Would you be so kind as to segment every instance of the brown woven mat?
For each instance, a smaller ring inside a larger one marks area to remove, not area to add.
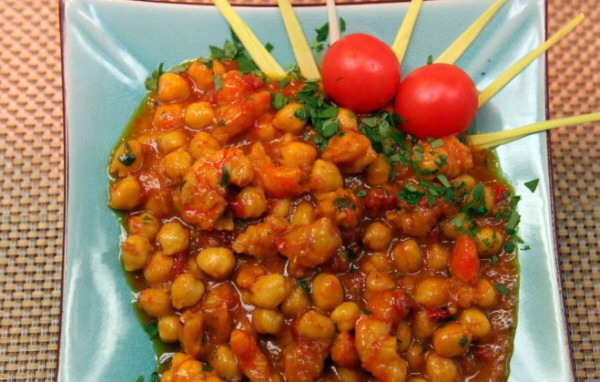
[[[2,0],[0,8],[0,154],[0,178],[2,182],[0,236],[0,381],[39,381],[54,380],[56,375],[60,310],[64,165],[63,148],[61,79],[57,0]],[[600,225],[600,126],[556,130],[552,134],[552,159],[554,163],[555,197],[562,274],[570,337],[578,382],[600,379]],[[550,113],[556,117],[600,109],[600,80],[598,58],[600,50],[600,9],[597,0],[549,0],[549,28],[552,33],[579,9],[589,15],[586,25],[550,51]],[[237,0],[233,3],[263,3],[270,0]],[[316,0],[301,0],[304,4]]]

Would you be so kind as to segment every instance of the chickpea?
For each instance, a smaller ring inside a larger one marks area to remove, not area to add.
[[[156,252],[145,267],[143,272],[145,280],[151,285],[155,285],[163,283],[170,280],[172,272],[174,261],[172,257],[164,255],[162,252]]]
[[[121,243],[121,255],[125,270],[129,272],[139,270],[143,268],[153,249],[153,248],[148,239],[145,237],[137,235],[130,235],[125,241]]]
[[[162,159],[161,163],[164,170],[167,176],[173,181],[180,182],[185,174],[192,165],[192,160],[191,156],[188,152],[184,151],[176,151],[168,154]]]
[[[252,300],[256,306],[267,309],[273,309],[283,302],[290,292],[290,287],[282,274],[270,274],[268,275],[264,275],[258,278],[251,288],[252,294],[253,295]]]
[[[211,366],[217,371],[219,375],[229,381],[242,381],[242,374],[238,365],[237,359],[231,348],[227,345],[222,345],[217,348],[214,354],[214,358],[212,358]]]
[[[261,216],[267,210],[268,204],[264,191],[261,187],[255,186],[247,186],[238,193],[232,205],[233,211],[235,216],[243,219],[256,218]]]
[[[430,382],[456,382],[458,377],[458,372],[456,364],[450,359],[442,357],[433,352],[427,354],[425,368],[425,372]]]
[[[344,302],[337,306],[332,312],[330,316],[332,320],[333,320],[338,331],[349,331],[354,330],[356,321],[360,315],[360,307],[354,302]]]
[[[138,140],[133,139],[125,142],[115,150],[110,166],[110,172],[120,177],[126,176],[129,173],[137,170],[143,165],[144,154],[142,146]]]
[[[277,130],[273,126],[271,122],[273,118],[273,114],[269,113],[265,113],[257,119],[251,128],[249,132],[250,136],[259,141],[266,142],[270,142],[275,138]]]
[[[311,295],[314,305],[318,308],[324,311],[330,311],[343,302],[344,294],[343,288],[341,283],[335,275],[326,273],[320,273],[314,277]]]
[[[331,192],[336,190],[342,188],[344,184],[342,176],[337,166],[332,163],[319,159],[315,161],[311,174],[310,187],[313,192]]]
[[[474,308],[469,308],[471,309],[467,309],[461,313],[458,319],[459,324],[472,333],[474,339],[479,339],[484,338],[490,333],[491,329],[491,324],[488,318],[485,313],[478,309]]]
[[[366,229],[362,241],[368,247],[372,250],[377,251],[382,251],[387,249],[392,237],[392,231],[390,227],[385,224],[381,222],[376,222],[371,223]]]
[[[437,324],[434,320],[430,319],[428,314],[426,310],[421,310],[416,313],[413,319],[412,327],[415,337],[420,340],[425,340],[432,336],[437,326]]]
[[[190,142],[189,147],[189,151],[194,159],[198,159],[204,156],[207,151],[214,150],[219,150],[221,147],[217,140],[210,134],[201,130],[200,132],[196,133]]]
[[[438,243],[434,243],[427,246],[425,254],[425,260],[427,267],[434,269],[439,271],[447,269],[449,261],[450,255],[450,251],[445,245]]]
[[[486,212],[484,215],[490,216],[496,214],[496,209],[495,196],[493,191],[489,186],[484,186],[484,200],[483,200]],[[470,191],[470,192],[465,201],[467,204],[472,202],[474,197],[474,189]],[[478,202],[473,206],[477,208],[481,206],[481,202]]]
[[[157,235],[157,239],[161,246],[165,255],[172,255],[187,250],[189,243],[189,233],[187,229],[183,227],[183,225],[176,221],[172,221],[163,225]]]
[[[153,317],[160,317],[169,315],[171,312],[171,300],[168,294],[164,290],[156,288],[149,288],[143,290],[139,293],[137,302],[140,309],[150,316]]]
[[[387,183],[390,177],[391,170],[390,166],[383,155],[379,154],[375,160],[368,165],[366,172],[366,179],[368,184],[372,186],[378,186]]]
[[[197,60],[198,61],[193,62],[188,69],[188,74],[192,79],[195,85],[199,90],[206,91],[211,89],[214,85],[214,78],[213,71],[201,61]],[[214,69],[214,64],[218,61],[214,60],[213,63],[213,67]]]
[[[495,288],[487,279],[480,279],[475,287],[475,304],[483,308],[490,308],[494,306],[497,298]]]
[[[413,342],[408,348],[406,356],[409,366],[412,371],[416,371],[420,370],[423,366],[424,360],[425,350],[421,344],[417,342]]]
[[[131,210],[138,206],[141,202],[142,197],[141,195],[142,189],[137,179],[132,176],[128,176],[116,182],[115,182],[111,189],[110,206],[111,208],[119,210]]]
[[[335,333],[333,321],[328,317],[314,310],[310,310],[301,316],[297,323],[297,331],[299,335],[314,340],[325,340],[332,339]]]
[[[367,293],[373,293],[388,290],[394,289],[396,287],[396,283],[394,281],[386,272],[379,271],[375,271],[369,273],[366,278],[365,284],[365,288]]]
[[[303,108],[303,105],[296,103],[289,103],[286,105],[276,113],[272,121],[272,125],[279,130],[292,133],[297,133],[301,131],[304,127],[307,122],[308,121],[297,117],[295,113]]]
[[[299,142],[291,142],[284,145],[281,149],[281,153],[282,159],[286,162],[302,168],[310,169],[317,157],[317,151],[315,147],[311,145],[305,143]]]
[[[356,114],[350,110],[345,108],[339,108],[338,110],[337,121],[338,119],[340,129],[343,131],[349,130],[358,131],[358,124]]]
[[[412,340],[412,333],[411,329],[409,325],[406,321],[401,321],[398,325],[396,331],[396,335],[398,350],[399,352],[403,352],[408,350]]]
[[[209,126],[213,123],[214,116],[214,112],[213,108],[210,103],[206,102],[196,102],[188,105],[185,111],[185,115],[184,119],[187,126],[193,129],[203,129]]]
[[[276,334],[281,331],[283,324],[284,318],[282,314],[275,310],[256,308],[253,312],[253,321],[252,321],[254,329],[259,333],[264,334]]]
[[[368,273],[376,271],[387,271],[389,266],[389,261],[385,253],[381,252],[376,252],[366,257],[364,261],[361,265],[361,269],[364,273]]]
[[[183,147],[187,144],[187,138],[185,134],[182,130],[174,130],[162,134],[158,137],[157,141],[158,147],[160,152],[164,155],[179,149]]]
[[[417,271],[422,267],[423,257],[422,251],[418,243],[412,239],[408,239],[395,245],[392,252],[397,269],[403,273],[409,273]]]
[[[305,291],[301,288],[296,286],[292,288],[290,293],[281,305],[281,310],[283,314],[287,317],[294,317],[305,311],[309,307],[310,303],[309,297]]]
[[[159,77],[158,84],[158,97],[160,101],[166,103],[176,101],[184,101],[190,94],[190,87],[185,79],[176,73],[164,73]]]
[[[440,226],[442,232],[446,237],[454,239],[472,229],[473,223],[469,216],[464,213],[458,213],[452,217],[443,221]]]
[[[504,236],[500,230],[488,227],[483,227],[477,232],[475,237],[475,241],[477,245],[479,254],[483,256],[491,256],[500,253],[502,249],[504,241]]]
[[[307,201],[303,201],[297,206],[290,220],[291,220],[292,225],[304,225],[309,224],[315,220],[315,211],[314,207],[311,203]]]
[[[464,354],[470,345],[472,337],[459,323],[452,322],[436,330],[433,335],[433,343],[436,353],[444,357],[450,358],[462,355]]]
[[[285,218],[289,215],[291,208],[291,203],[290,199],[276,199],[272,201],[269,207],[269,214],[275,216]]]
[[[163,131],[167,131],[171,130],[184,128],[183,107],[182,105],[177,103],[178,104],[172,104],[162,105],[158,106],[154,115],[153,122],[153,126],[156,130]]]
[[[160,382],[172,382],[172,371],[170,368],[169,370],[165,370],[161,375],[161,377]]]
[[[127,232],[131,235],[137,235],[145,237],[149,239],[149,240],[153,240],[160,228],[161,223],[152,213],[148,212],[143,212],[140,214],[134,215],[127,217]]]
[[[236,260],[234,254],[229,248],[221,247],[211,247],[203,250],[196,256],[196,262],[199,268],[214,279],[225,279],[234,269]]]
[[[159,336],[162,342],[167,343],[173,343],[178,341],[178,333],[181,326],[179,319],[176,315],[170,315],[159,318],[157,327]]]
[[[473,176],[466,174],[462,174],[452,180],[451,183],[454,187],[464,187],[464,190],[469,191],[475,186],[476,182],[475,178]]]
[[[185,307],[190,307],[198,303],[204,294],[205,290],[204,284],[200,280],[196,280],[192,274],[184,273],[176,277],[171,286],[171,291],[172,305],[177,309],[181,309]]]
[[[421,281],[417,286],[414,296],[416,302],[428,309],[434,308],[446,304],[449,300],[449,295],[446,280],[442,278],[428,278]]]

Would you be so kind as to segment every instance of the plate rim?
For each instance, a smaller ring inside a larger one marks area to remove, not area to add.
[[[62,150],[63,162],[63,241],[61,251],[60,310],[58,335],[56,352],[57,357],[54,381],[58,382],[62,364],[60,355],[62,347],[63,326],[65,310],[65,302],[66,274],[68,270],[66,264],[68,237],[69,173],[69,133],[66,102],[67,97],[65,63],[66,19],[65,15],[66,3],[79,0],[58,0],[59,35],[60,53],[62,112],[63,146]],[[554,182],[551,135],[550,131],[545,131],[546,156],[548,163],[547,171],[550,197],[550,225],[552,229],[552,238],[554,250],[553,257],[556,271],[554,275],[558,284],[559,307],[562,314],[562,328],[564,332],[571,380],[576,381],[575,365],[566,312],[566,305],[564,297],[564,285],[560,265],[560,254],[557,227],[555,188]],[[103,0],[112,3],[139,3],[163,5],[193,6],[200,7],[215,7],[210,3],[192,3],[181,0]],[[550,101],[549,92],[548,55],[546,50],[543,58],[545,107],[544,114],[546,120],[550,119]],[[344,6],[358,6],[400,3],[408,3],[412,0],[344,0],[338,4]],[[259,3],[237,4],[237,0],[231,2],[233,7],[251,8],[260,9],[277,8],[276,4]],[[549,10],[548,0],[542,0],[544,8],[544,39],[548,40]],[[295,4],[292,6],[303,8],[314,8],[325,7],[325,3],[318,3],[312,4],[307,3]],[[428,2],[449,2],[454,0],[424,0]]]

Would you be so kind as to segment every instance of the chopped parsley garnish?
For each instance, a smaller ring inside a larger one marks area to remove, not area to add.
[[[445,175],[441,174],[440,174],[436,176],[438,177],[437,178],[443,186],[447,188],[451,188],[452,186],[448,179],[447,179]]]
[[[274,48],[273,44],[272,44],[269,42],[268,41],[265,45],[266,50],[269,52],[271,52]]]
[[[230,176],[229,172],[226,167],[223,166],[222,169],[222,174],[221,185],[222,187],[226,187],[229,181]]]
[[[150,339],[153,339],[157,337],[158,335],[158,331],[157,324],[155,323],[152,323],[145,325],[143,328],[145,332],[146,332]]]
[[[125,142],[123,146],[124,146],[124,152],[118,156],[118,161],[122,164],[127,167],[131,166],[135,161],[136,159],[135,155],[131,150],[131,148],[127,142]]]
[[[346,198],[335,198],[333,202],[334,205],[338,211],[343,211],[349,209],[355,210],[357,208],[354,204],[350,199]]]
[[[161,379],[159,373],[155,371],[155,372],[152,373],[150,377],[149,382],[160,382]]]
[[[295,283],[308,294],[310,294],[310,286],[308,281],[307,280],[299,279],[295,279]]]
[[[264,76],[250,56],[237,36],[232,29],[231,33],[232,37],[232,41],[226,40],[222,49],[215,46],[209,46],[212,58],[219,60],[228,59],[237,61],[238,66],[238,70],[243,74],[251,73],[262,78]],[[265,47],[268,49],[268,43]]]
[[[214,78],[215,90],[219,90],[221,89],[223,85],[223,81],[220,75],[215,75]]]
[[[488,211],[485,202],[485,187],[483,183],[479,183],[472,188],[472,196],[470,201],[461,208],[461,212],[467,213],[471,212],[476,215],[481,216],[486,215]]]
[[[213,367],[210,365],[206,363],[203,363],[202,367],[202,371],[206,373],[211,372],[213,371]]]
[[[505,286],[499,283],[496,283],[495,285],[495,289],[500,293],[503,295],[507,295],[510,293],[509,289]]]
[[[401,189],[401,191],[396,195],[401,199],[407,202],[410,206],[415,207],[418,202],[426,195],[425,193],[420,191],[412,185],[407,185]]]
[[[140,376],[137,377],[135,381],[136,382],[142,382],[144,381],[144,377],[140,375]]]
[[[429,55],[427,61],[427,65],[429,65],[433,64],[433,56],[431,55]]]
[[[533,193],[536,190],[539,183],[539,178],[526,182],[524,185]]]
[[[532,248],[528,245],[525,246],[520,248],[520,250],[526,251],[531,249]]]
[[[342,17],[340,17],[339,20],[339,24],[340,32],[342,32],[342,33],[346,31],[346,23],[344,18]]]
[[[342,135],[337,118],[339,111],[337,107],[329,105],[325,100],[325,96],[320,90],[318,84],[314,82],[306,82],[300,91],[297,96],[297,101],[303,104],[303,107],[295,112],[295,116],[304,120],[309,120],[314,129],[315,134],[311,136],[306,136],[307,140],[311,138],[322,152],[327,145],[330,138],[337,134]]]
[[[435,149],[436,148],[438,148],[444,146],[444,142],[443,139],[438,139],[431,142],[431,147]]]
[[[362,310],[363,314],[367,316],[371,316],[372,314],[372,312],[371,312],[365,308],[362,308]]]
[[[275,110],[279,110],[284,107],[287,103],[288,99],[282,94],[278,92],[273,94],[274,95],[272,99],[272,106]]]
[[[516,229],[520,221],[520,215],[517,211],[516,209],[513,209],[510,214],[508,220],[506,224],[506,228],[507,232],[511,235],[515,233],[516,233]]]
[[[459,345],[464,348],[467,344],[468,343],[468,339],[467,335],[463,334],[459,340]]]
[[[359,197],[365,197],[367,195],[367,191],[365,190],[360,190],[356,192],[356,195]]]
[[[499,259],[498,256],[494,255],[491,258],[491,265],[494,266],[498,263]]]
[[[160,77],[163,73],[163,69],[164,63],[160,63],[157,70],[152,71],[151,75],[145,80],[145,86],[147,90],[152,91],[156,91],[158,88],[158,81]]]
[[[509,239],[509,240],[506,241],[503,246],[504,251],[505,251],[509,253],[515,252],[514,251],[516,247],[513,241]]]

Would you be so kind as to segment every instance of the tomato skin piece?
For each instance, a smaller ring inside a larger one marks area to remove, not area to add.
[[[384,107],[391,101],[395,94],[400,80],[400,66],[396,56],[389,46],[380,40],[370,35],[357,33],[343,37],[332,45],[325,54],[321,66],[322,80],[325,92],[338,104],[359,113],[367,113]]]
[[[474,284],[479,280],[480,262],[477,250],[477,246],[474,240],[470,236],[462,235],[457,238],[450,257],[450,264],[449,264],[451,275],[456,279],[467,284]]]
[[[403,124],[402,129],[420,139],[431,137],[438,138],[465,132],[474,119],[478,108],[478,92],[472,80],[466,73],[456,66],[448,64],[431,64],[422,67],[412,72],[400,83],[395,102],[395,111],[408,122]]]

